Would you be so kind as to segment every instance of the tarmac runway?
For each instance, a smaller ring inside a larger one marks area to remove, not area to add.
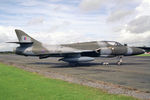
[[[125,57],[123,58],[124,64],[119,66],[120,65],[116,65],[117,59],[118,58],[106,58],[108,59],[100,58],[96,58],[95,61],[89,63],[85,63],[78,66],[72,67],[66,63],[60,61],[56,61],[59,59],[57,58],[53,58],[43,59],[41,60],[35,57],[28,57],[20,56],[9,54],[0,54],[0,62],[2,62],[19,65],[19,66],[32,67],[36,68],[40,70],[53,71],[59,73],[65,74],[81,78],[89,80],[94,80],[108,82],[125,86],[130,87],[144,91],[150,91],[150,57],[140,57],[136,56],[132,57]],[[100,63],[105,61],[110,62],[110,65],[108,66],[103,65]]]

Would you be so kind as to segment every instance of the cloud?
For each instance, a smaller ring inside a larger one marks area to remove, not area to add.
[[[140,17],[139,17],[131,21],[127,26],[127,31],[129,31],[133,33],[143,33],[149,31],[150,31],[150,16],[142,16]]]
[[[91,38],[90,37],[88,38],[87,39],[86,34],[81,34],[72,30],[68,30],[66,35],[66,32],[56,31],[55,31],[52,33],[51,33],[47,31],[41,32],[35,33],[37,32],[30,32],[26,30],[21,29],[23,30],[23,31],[32,37],[46,44],[57,44],[72,43],[78,41],[87,41]],[[7,42],[11,42],[18,41],[16,34],[14,30],[16,29],[20,29],[19,27],[5,26],[0,26],[0,51],[12,51],[13,49],[14,48],[18,46],[19,45],[6,43]],[[82,40],[81,38],[82,36]]]
[[[130,10],[118,10],[111,12],[112,13],[108,16],[107,21],[109,22],[113,22],[122,20],[128,16],[134,14],[134,11]]]
[[[119,36],[117,40],[122,42],[123,43],[127,43],[133,46],[150,46],[150,38],[149,40],[150,36],[150,12],[149,14],[150,8],[150,1],[148,0],[142,0],[134,9],[136,13],[129,19],[125,18],[127,19],[127,22],[122,25],[123,26],[120,30],[119,32],[118,30],[118,36]]]
[[[17,41],[17,39],[14,31],[15,27],[9,26],[5,27],[7,26],[3,27],[5,26],[0,26],[0,51],[6,51],[13,50],[14,47],[18,45],[6,43],[7,42],[13,41]]]
[[[20,4],[20,5],[25,6],[34,6],[39,4],[40,2],[37,0],[23,0],[25,1],[21,1]]]
[[[66,32],[53,32],[53,34],[49,34],[49,36],[51,39],[51,41],[48,40],[50,44],[60,44],[73,43],[78,41],[79,42],[87,41],[91,38],[89,37],[87,37],[86,34],[81,34],[71,30],[69,30],[67,35]],[[82,40],[81,38],[82,36]]]
[[[28,25],[34,25],[43,24],[44,23],[44,19],[40,17],[41,18],[33,18],[30,20],[29,21],[27,24]]]
[[[129,7],[131,11],[131,8],[135,8],[135,6],[136,6],[142,1],[140,0],[82,0],[79,5],[80,8],[85,11],[89,11],[96,10],[102,7],[108,10],[112,10],[110,11],[124,9],[129,9]]]
[[[141,4],[137,7],[136,6],[136,10],[138,13],[137,17],[142,16],[150,15],[150,0],[142,0]]]
[[[97,10],[98,9],[102,6],[100,5],[102,5],[108,0],[82,0],[79,6],[80,6],[81,9],[85,11]]]
[[[14,31],[15,27],[11,26],[0,26],[0,39],[1,41],[0,42],[4,42],[9,41],[16,39],[15,36]]]
[[[51,33],[47,31],[40,32],[39,31],[37,36],[37,32],[30,32],[23,30],[25,33],[29,33],[27,34],[39,41],[45,44],[50,44],[48,45],[55,44],[64,44],[68,43],[81,42],[92,40],[92,39],[89,35],[87,38],[86,34],[83,33],[83,34],[77,32],[73,30],[67,30],[66,32],[59,30],[61,31],[56,30],[58,31],[54,31]],[[82,40],[81,38],[82,36]]]
[[[68,21],[63,21],[62,23],[55,25],[51,26],[50,30],[49,28],[48,31],[49,32],[54,32],[61,28],[63,28],[69,26],[71,23]]]
[[[135,16],[136,16],[136,7],[138,7],[141,2],[140,0],[112,0],[112,7],[110,7],[110,11],[107,21],[110,22],[114,22],[126,20],[128,21]]]
[[[119,7],[123,6],[132,5],[136,5],[142,1],[140,0],[112,0],[114,4],[115,2]]]
[[[98,13],[102,12],[101,13],[106,15],[108,16],[107,21],[108,22],[114,22],[121,21],[125,19],[126,19],[132,15],[132,16],[136,14],[135,9],[140,3],[140,0],[82,0],[79,6],[81,10],[86,11],[92,11],[96,10],[100,12]]]
[[[138,28],[134,30],[135,31],[141,26],[133,24],[129,23],[143,16],[148,16],[149,11],[149,0],[142,0],[142,3],[139,5],[140,0],[46,0],[42,1],[38,0],[24,0],[22,1],[18,0],[8,1],[10,2],[4,2],[0,1],[1,6],[0,7],[1,12],[0,13],[0,29],[1,27],[0,34],[0,50],[10,50],[11,46],[5,44],[6,39],[9,41],[16,41],[17,39],[14,30],[17,27],[19,27],[36,39],[44,43],[52,44],[73,43],[71,42],[102,40],[119,40],[116,38],[123,39],[125,42],[130,41],[128,37],[134,37],[136,41],[141,35],[142,39],[147,39],[143,34],[148,34],[148,30],[144,29],[142,25],[141,25],[142,34],[137,34],[131,32],[128,26],[136,26]],[[121,27],[120,31],[112,31],[115,30],[114,27]],[[150,35],[144,35],[148,37]],[[125,26],[127,27],[122,27],[120,26]],[[83,11],[88,13],[81,12]]]
[[[47,0],[43,1],[39,0],[24,0],[22,1],[18,0],[18,1],[20,5],[30,7],[42,5],[48,5],[50,3],[48,2],[55,3],[62,1],[63,0]]]
[[[127,30],[122,30],[120,36],[120,38],[116,39],[119,41],[123,43],[127,43],[132,46],[150,46],[150,31],[146,32],[145,32],[142,34],[136,34],[129,32],[125,31]]]

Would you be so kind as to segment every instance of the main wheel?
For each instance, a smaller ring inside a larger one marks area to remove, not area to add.
[[[118,61],[117,63],[118,65],[122,65],[122,62]]]

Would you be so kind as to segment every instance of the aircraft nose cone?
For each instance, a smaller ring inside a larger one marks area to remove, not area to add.
[[[145,53],[145,50],[138,48],[132,48],[133,50],[133,54],[136,55]]]

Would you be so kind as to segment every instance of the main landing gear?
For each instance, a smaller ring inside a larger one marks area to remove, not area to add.
[[[107,62],[102,62],[102,65],[109,65],[109,63]]]
[[[117,63],[118,65],[122,65],[123,61],[122,58],[124,57],[120,56],[117,58],[119,58],[119,62],[118,60]]]
[[[123,63],[123,56],[119,56],[116,58],[120,60],[117,61],[117,65],[122,65]],[[102,62],[102,65],[109,65],[109,62]]]

